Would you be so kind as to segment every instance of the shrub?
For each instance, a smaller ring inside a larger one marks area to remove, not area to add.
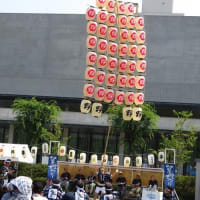
[[[193,176],[187,176],[177,175],[176,178],[176,190],[178,195],[180,199],[181,200],[194,200],[195,196],[195,177]]]

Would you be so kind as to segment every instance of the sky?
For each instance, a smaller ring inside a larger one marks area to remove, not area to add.
[[[0,13],[61,13],[85,13],[85,11],[88,6],[89,5],[94,4],[95,0],[0,0]],[[200,0],[174,0],[173,11],[175,13],[183,13],[188,16],[200,16]],[[141,0],[128,0],[136,3],[140,3],[141,6]]]

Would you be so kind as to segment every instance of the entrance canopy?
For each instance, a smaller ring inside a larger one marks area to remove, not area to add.
[[[16,144],[0,143],[0,160],[3,160],[10,159],[11,161],[18,162],[33,164],[33,158],[29,149],[28,145],[26,144]]]

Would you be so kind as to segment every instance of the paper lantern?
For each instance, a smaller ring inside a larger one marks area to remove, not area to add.
[[[97,58],[97,54],[94,52],[88,52],[86,57],[86,61],[87,65],[94,66],[96,62]]]
[[[65,156],[66,154],[66,146],[60,146],[59,151],[59,156]]]
[[[137,89],[143,89],[145,85],[145,77],[143,76],[136,76],[135,83],[136,90]]]
[[[109,73],[107,74],[106,75],[105,82],[107,87],[113,87],[115,85],[116,81],[116,75],[114,74]]]
[[[102,24],[106,22],[107,18],[107,12],[103,10],[100,10],[97,14],[97,22]]]
[[[31,149],[31,154],[33,158],[36,158],[37,156],[37,147],[33,146]]]
[[[134,4],[132,3],[129,3],[125,4],[125,12],[127,16],[131,16],[130,15],[132,16],[134,13]]]
[[[111,103],[113,101],[114,97],[114,90],[110,89],[106,89],[105,91],[104,102],[107,103]]]
[[[100,53],[105,53],[107,49],[107,43],[109,43],[105,40],[101,39],[98,41],[97,48],[97,52]]]
[[[107,0],[96,0],[96,6],[99,8],[104,8],[106,1]]]
[[[140,59],[144,59],[146,57],[146,53],[147,49],[145,45],[140,45],[138,46],[137,47],[137,57]]]
[[[128,49],[128,46],[125,44],[119,44],[119,48],[118,53],[120,57],[125,57],[127,53]]]
[[[75,150],[69,150],[69,158],[68,156],[69,160],[74,160],[75,158],[75,154],[76,154]]]
[[[126,92],[125,95],[125,104],[128,105],[132,105],[134,102],[134,93],[132,92]]]
[[[89,21],[87,24],[87,33],[93,35],[96,33],[97,29],[97,23],[93,21]]]
[[[136,31],[137,30],[143,30],[144,26],[144,18],[142,17],[136,17],[135,22]]]
[[[80,163],[83,164],[86,162],[86,153],[80,153]]]
[[[136,61],[134,60],[128,60],[127,63],[127,70],[128,74],[133,74],[135,70],[136,66]]]
[[[21,154],[23,158],[26,158],[27,156],[26,148],[24,147],[22,147]]]
[[[133,88],[135,85],[135,76],[129,75],[127,78],[126,87],[129,88]]]
[[[85,97],[92,97],[94,93],[94,85],[92,84],[85,84],[83,89],[83,93]]]
[[[107,26],[103,24],[99,24],[97,30],[97,37],[101,38],[105,38],[107,34],[108,27]]]
[[[141,156],[137,156],[136,159],[136,167],[142,167],[142,157]]]
[[[82,100],[81,103],[80,107],[81,113],[85,113],[86,114],[90,112],[91,108],[92,102],[88,100]]]
[[[97,37],[95,36],[89,35],[87,38],[86,45],[88,49],[94,49],[96,47],[97,43]]]
[[[1,146],[0,149],[0,157],[3,157],[4,155],[4,146]]]
[[[142,105],[144,102],[144,93],[135,93],[135,104],[138,105]]]
[[[106,10],[109,12],[114,12],[115,8],[115,3],[116,5],[115,0],[107,0],[106,3]]]
[[[101,161],[103,165],[107,165],[108,159],[108,155],[106,154],[101,156]]]
[[[146,37],[146,33],[143,31],[137,31],[136,40],[137,44],[144,44],[145,42]]]
[[[128,42],[131,43],[135,43],[136,39],[137,32],[134,30],[129,30],[128,33]]]
[[[89,22],[89,20],[94,20],[96,16],[96,12],[94,8],[93,7],[89,7],[86,12],[86,18]]]
[[[16,151],[15,147],[12,147],[11,150],[11,158],[16,158]]]
[[[42,153],[44,154],[48,154],[49,148],[49,147],[48,143],[43,143],[42,146]]]
[[[116,69],[117,67],[118,62],[117,58],[112,57],[108,57],[108,61],[107,68],[108,71],[112,71]]]
[[[107,65],[107,56],[103,55],[99,55],[97,59],[97,68],[102,69],[104,69]]]
[[[92,116],[94,117],[98,117],[96,118],[101,117],[103,109],[103,105],[100,103],[93,103],[92,108]]]
[[[127,60],[125,59],[119,59],[118,62],[118,72],[122,72],[122,73],[126,71],[127,67]]]
[[[105,88],[101,87],[96,87],[95,89],[94,96],[95,100],[99,101],[103,101],[105,93]]]
[[[114,156],[113,157],[113,166],[118,166],[119,164],[119,157],[120,156],[116,155]]]
[[[92,155],[91,156],[91,164],[97,164],[97,159],[98,161],[97,157],[97,156],[98,155],[94,154]]]
[[[118,15],[118,27],[121,28],[125,28],[127,24],[127,17],[124,15]]]
[[[136,64],[136,68],[138,72],[145,72],[146,71],[147,63],[145,60],[138,60]]]
[[[107,16],[107,20],[106,24],[109,26],[115,26],[117,19],[116,14],[112,13],[109,13]]]
[[[116,9],[116,13],[121,14],[125,14],[125,4],[121,1],[117,1]]]
[[[163,152],[159,152],[158,155],[158,161],[160,162],[164,162],[165,160],[165,153]]]
[[[149,154],[148,157],[148,163],[151,167],[152,166],[155,164],[155,158],[153,154]]]
[[[130,121],[132,118],[133,112],[131,107],[124,107],[122,111],[123,115],[123,120],[128,121]]]
[[[128,53],[127,51],[128,56],[134,58],[136,56],[137,50],[137,46],[135,45],[128,45]]]
[[[110,55],[114,56],[118,51],[118,47],[117,43],[111,42],[109,42],[108,45],[107,51],[109,55]]]
[[[142,118],[142,108],[138,107],[134,107],[133,110],[133,120],[136,121],[140,121]]]
[[[107,37],[109,41],[115,41],[117,39],[118,35],[118,29],[114,27],[112,27],[108,28],[108,30]]]
[[[93,80],[95,78],[96,70],[95,68],[91,67],[87,67],[85,71],[85,79],[91,81],[89,80]]]
[[[119,74],[117,77],[117,86],[121,88],[125,87],[126,85],[127,80],[127,76],[122,74]]]
[[[134,16],[128,16],[127,19],[127,25],[126,25],[128,29],[134,29],[135,27],[136,21]]]
[[[126,29],[120,29],[119,36],[120,43],[126,43],[128,39],[128,30]]]
[[[95,83],[98,85],[102,85],[104,83],[105,79],[105,72],[103,71],[98,71],[96,72]]]
[[[124,92],[122,91],[116,91],[115,94],[115,98],[114,103],[117,105],[121,105],[123,103],[124,99]]]
[[[129,157],[125,157],[124,160],[124,167],[130,167],[131,158]]]

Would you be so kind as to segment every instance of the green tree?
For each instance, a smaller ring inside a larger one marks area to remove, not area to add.
[[[15,126],[17,130],[18,136],[18,143],[25,143],[31,145],[37,145],[42,143],[43,142],[51,140],[59,140],[61,137],[61,127],[59,122],[57,118],[61,111],[60,107],[57,105],[55,101],[48,101],[50,102],[42,101],[38,101],[34,98],[30,99],[32,100],[22,99],[16,99],[13,104],[12,107],[15,114],[15,119],[16,121]]]
[[[161,146],[163,149],[166,148],[172,148],[176,150],[176,166],[180,166],[187,162],[190,162],[191,160],[195,144],[197,139],[197,135],[194,127],[187,123],[189,118],[191,118],[193,114],[190,112],[186,111],[178,112],[174,110],[173,111],[174,114],[177,118],[174,131],[171,132],[170,135],[162,134],[162,139]],[[185,128],[189,129],[185,131],[184,132]]]
[[[143,116],[141,120],[142,121],[124,121],[122,117],[122,110],[125,105],[116,106],[112,106],[112,105],[108,108],[109,118],[112,118],[112,132],[122,132],[125,134],[124,141],[120,141],[124,143],[125,151],[126,154],[130,154],[134,155],[134,156],[138,154],[145,153],[151,148],[152,148],[151,143],[152,145],[151,141],[153,140],[154,134],[157,128],[157,122],[159,117],[156,113],[156,111],[153,105],[149,104],[144,104],[142,107],[143,112]]]

